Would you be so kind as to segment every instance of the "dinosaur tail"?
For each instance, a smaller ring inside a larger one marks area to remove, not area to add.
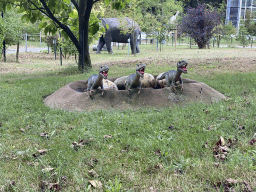
[[[165,77],[167,73],[166,71],[165,73],[163,73],[159,78],[158,76],[156,80],[161,80],[165,79]]]

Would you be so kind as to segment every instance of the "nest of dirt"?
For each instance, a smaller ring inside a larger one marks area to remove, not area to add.
[[[88,92],[86,92],[87,85],[86,80],[76,81],[68,84],[55,92],[44,99],[44,103],[48,106],[52,108],[58,108],[70,111],[81,111],[106,110],[112,110],[119,109],[117,110],[133,109],[135,110],[140,108],[149,107],[160,108],[167,107],[179,104],[184,104],[192,102],[199,102],[210,103],[219,101],[227,98],[226,96],[209,86],[204,83],[196,81],[189,79],[183,79],[184,87],[183,91],[178,90],[174,93],[170,88],[166,87],[158,89],[150,88],[142,88],[140,94],[138,94],[138,90],[135,89],[131,91],[129,96],[127,90],[105,90],[103,97],[101,91],[97,90],[94,92],[92,97],[90,97]],[[112,78],[111,81],[114,82],[116,78]]]

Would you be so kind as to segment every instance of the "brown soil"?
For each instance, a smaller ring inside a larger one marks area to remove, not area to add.
[[[184,79],[184,89],[181,93],[179,89],[175,94],[170,88],[155,89],[151,88],[143,88],[139,95],[136,89],[132,91],[130,97],[127,90],[106,90],[103,96],[101,95],[101,91],[97,91],[93,93],[93,97],[91,98],[88,93],[84,91],[87,86],[86,81],[79,81],[73,82],[63,87],[55,92],[51,95],[47,97],[44,101],[46,105],[52,108],[59,108],[64,109],[70,111],[88,111],[104,109],[105,110],[117,109],[121,110],[128,109],[137,109],[145,107],[153,107],[158,108],[171,106],[175,104],[185,104],[191,102],[204,102],[209,103],[221,100],[226,98],[225,96],[207,85],[203,83],[188,79]],[[116,79],[111,79],[109,80],[113,81]]]

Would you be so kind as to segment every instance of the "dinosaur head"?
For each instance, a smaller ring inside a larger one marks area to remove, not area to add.
[[[144,77],[145,65],[146,64],[137,64],[136,69],[136,73],[140,75],[140,77],[144,78],[142,77]]]
[[[106,65],[101,65],[99,70],[99,74],[105,79],[107,79],[108,71],[109,71],[109,67]]]
[[[187,68],[188,62],[185,60],[181,60],[183,61],[179,61],[177,64],[177,70],[183,72],[183,73],[187,73]]]

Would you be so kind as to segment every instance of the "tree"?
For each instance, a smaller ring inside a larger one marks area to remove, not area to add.
[[[222,6],[221,5],[222,3],[226,3],[226,0],[179,0],[177,1],[182,2],[185,8],[192,7],[192,8],[196,8],[198,4],[204,4],[202,3],[209,4],[214,7],[218,8]]]
[[[4,23],[4,27],[6,31],[5,40],[5,44],[8,46],[15,45],[19,46],[19,43],[21,38],[23,26],[23,24],[21,20],[21,14],[16,13],[16,10],[12,8],[7,12],[5,14],[3,19]],[[18,62],[18,57],[19,49],[17,49],[16,56],[16,62]]]
[[[180,27],[181,32],[179,33],[184,33],[189,34],[191,38],[193,38],[198,45],[198,48],[205,48],[209,44],[209,40],[211,39],[213,35],[213,31],[214,27],[220,23],[220,14],[217,13],[217,11],[211,11],[206,9],[205,4],[198,4],[197,8],[188,8],[187,11],[187,15],[183,17]]]
[[[79,57],[78,67],[82,72],[85,69],[91,68],[91,61],[89,53],[89,34],[95,35],[99,29],[99,21],[95,15],[91,15],[92,9],[94,4],[100,0],[59,0],[55,1],[51,0],[0,0],[0,5],[5,10],[12,5],[16,5],[20,8],[19,12],[25,13],[22,18],[28,20],[34,24],[37,20],[41,22],[39,27],[44,28],[44,31],[47,35],[48,33],[55,34],[59,29],[63,36],[70,38],[73,43],[78,51]],[[124,7],[127,0],[124,1],[120,0],[116,0],[112,2],[109,0],[104,0],[106,5],[112,3],[113,8],[120,9]],[[76,36],[76,30],[78,31]]]
[[[244,47],[248,45],[249,43],[249,39],[247,38],[249,34],[248,30],[247,29],[243,24],[243,22],[241,22],[241,24],[239,28],[239,32],[236,38],[236,39],[239,43],[241,45]]]
[[[3,48],[3,43],[2,43],[4,39],[6,34],[6,30],[3,23],[3,19],[1,17],[0,20],[0,43],[1,41],[0,46],[0,50],[4,49]],[[2,54],[0,54],[0,59],[2,56]]]
[[[249,11],[248,9],[246,12],[245,18],[244,25],[248,32],[251,36],[256,36],[256,23],[254,19],[255,19],[255,13],[251,13],[250,9]]]

